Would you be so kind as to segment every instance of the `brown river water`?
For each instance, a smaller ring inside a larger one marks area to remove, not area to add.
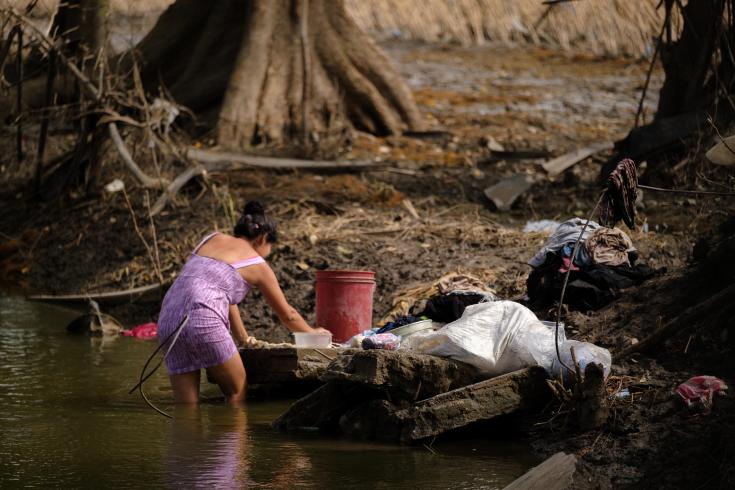
[[[332,488],[500,489],[538,462],[523,443],[506,440],[458,440],[436,441],[432,452],[422,447],[405,447],[344,440],[315,433],[284,434],[271,429],[270,424],[293,400],[249,401],[243,409],[234,409],[217,402],[202,403],[199,407],[174,409],[164,367],[146,383],[146,391],[153,402],[174,414],[173,420],[165,419],[146,406],[137,393],[128,394],[156,343],[123,337],[107,340],[68,335],[63,327],[78,313],[57,307],[27,301],[17,296],[0,295],[0,488]],[[217,387],[204,386],[203,396],[216,398]]]

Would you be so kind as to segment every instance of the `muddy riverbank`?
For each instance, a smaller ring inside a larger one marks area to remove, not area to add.
[[[212,174],[185,187],[179,199],[150,223],[145,195],[110,151],[103,167],[104,182],[123,179],[141,234],[137,234],[123,193],[77,194],[37,201],[19,184],[28,168],[14,164],[12,134],[5,128],[3,139],[1,234],[8,246],[2,261],[4,280],[26,290],[53,293],[110,290],[172,280],[196,242],[213,229],[229,230],[235,213],[246,199],[262,199],[280,224],[282,239],[270,261],[288,298],[311,321],[314,315],[314,270],[325,268],[364,268],[376,271],[375,319],[387,313],[396,290],[459,270],[479,276],[505,298],[520,298],[525,292],[526,262],[545,241],[545,235],[521,231],[527,221],[587,215],[597,195],[599,170],[608,155],[602,154],[577,165],[556,179],[547,179],[540,167],[541,159],[493,159],[489,147],[496,143],[508,150],[540,150],[555,155],[592,143],[621,139],[632,124],[647,63],[627,60],[606,60],[555,53],[535,48],[469,48],[393,43],[384,46],[411,86],[422,111],[435,128],[452,133],[435,139],[356,135],[344,157],[376,159],[386,164],[385,169],[345,174],[251,171]],[[711,415],[692,417],[682,412],[669,396],[673,386],[696,374],[712,374],[733,381],[732,338],[716,328],[675,338],[652,353],[614,359],[615,390],[628,386],[637,395],[624,403],[615,403],[612,419],[602,431],[577,434],[557,404],[517,429],[544,456],[561,449],[577,453],[583,462],[578,487],[687,487],[691,481],[726,487],[735,477],[726,464],[733,459],[731,402],[719,399]],[[720,198],[685,198],[645,193],[639,207],[639,227],[629,234],[645,262],[668,271],[642,286],[629,289],[622,298],[598,312],[568,314],[569,335],[619,351],[706,296],[711,285],[698,274],[693,258],[694,244],[703,237],[727,235],[717,229],[734,212],[733,201]],[[642,182],[709,188],[716,182],[732,183],[732,177],[695,155],[674,163],[675,170],[650,172],[642,165]],[[541,178],[508,212],[494,212],[482,194],[484,188],[518,172]],[[252,335],[275,342],[287,339],[286,332],[256,292],[241,306],[245,323]],[[129,325],[157,319],[158,303],[118,307],[109,311]],[[49,151],[61,152],[70,143],[70,133],[59,124]],[[184,163],[172,162],[162,169],[170,177],[184,169]],[[148,166],[142,141],[137,142],[138,156]],[[193,143],[207,146],[211,139],[205,134]],[[646,104],[649,116],[655,105],[654,96]],[[36,136],[33,127],[26,135],[30,145]],[[658,71],[653,78],[654,89],[662,83]],[[539,318],[549,318],[549,312],[539,311]]]

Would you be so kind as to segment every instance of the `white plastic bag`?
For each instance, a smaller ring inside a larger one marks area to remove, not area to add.
[[[531,311],[522,305],[509,301],[496,301],[468,306],[461,318],[433,332],[420,332],[404,339],[401,348],[432,355],[451,358],[475,366],[482,374],[492,377],[533,366],[541,366],[552,376],[559,374],[563,368],[558,364],[554,340],[554,328],[543,324]],[[573,346],[583,370],[588,362],[602,363],[607,377],[610,370],[611,359],[609,351],[589,343],[567,340],[562,329],[559,336],[561,357],[567,365],[572,366],[569,349]]]
[[[497,301],[468,306],[460,319],[446,325],[439,330],[422,335],[415,335],[407,338],[405,347],[417,352],[444,357],[448,357],[475,366],[485,375],[496,376],[538,364],[550,370],[554,355],[553,344],[553,332],[543,325],[532,312],[520,304],[509,301]]]
[[[593,363],[602,364],[605,378],[609,376],[612,362],[610,352],[606,349],[590,343],[573,340],[567,340],[559,345],[559,351],[560,356],[565,365],[574,370],[574,367],[570,349],[573,347],[575,351],[575,355],[580,367],[581,372],[584,376],[584,370],[589,363]],[[570,382],[574,379],[574,374],[560,364],[558,359],[555,353],[551,369],[546,371],[553,377],[558,378],[561,374],[566,382]]]

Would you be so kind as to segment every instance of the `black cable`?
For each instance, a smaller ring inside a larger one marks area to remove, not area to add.
[[[661,192],[673,193],[686,194],[694,194],[724,196],[735,196],[735,192],[713,191],[686,190],[684,189],[669,189],[651,186],[646,185],[638,184],[638,188]]]
[[[189,317],[186,315],[177,328],[167,336],[165,340],[161,343],[159,345],[149,357],[141,370],[139,381],[129,392],[130,394],[137,389],[148,406],[167,418],[173,418],[172,416],[155,406],[147,397],[143,391],[142,387],[145,381],[149,379],[160,367],[178,338],[178,334],[182,331],[184,327],[188,322]],[[144,376],[145,371],[153,358],[174,335],[176,336],[170,346],[168,351],[163,356],[158,363],[148,374]]]

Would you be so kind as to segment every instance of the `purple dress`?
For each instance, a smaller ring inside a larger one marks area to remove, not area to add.
[[[229,313],[229,306],[240,303],[251,288],[238,272],[239,268],[266,262],[259,256],[231,264],[213,258],[197,255],[199,249],[213,234],[208,236],[197,246],[175,281],[164,297],[158,322],[158,339],[161,344],[180,324],[187,314],[189,319],[165,360],[169,374],[180,374],[222,364],[236,353],[237,349],[230,334]]]

